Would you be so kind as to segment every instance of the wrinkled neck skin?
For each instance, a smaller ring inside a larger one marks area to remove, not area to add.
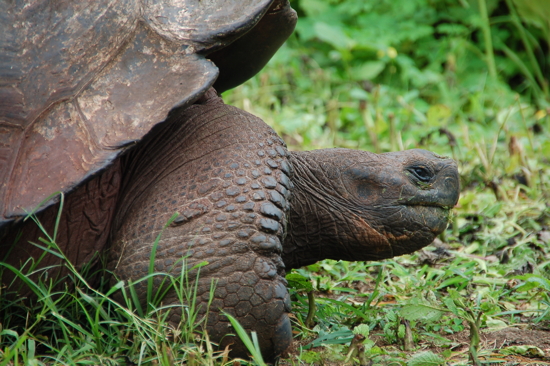
[[[378,260],[412,252],[431,243],[436,236],[447,227],[449,207],[437,207],[441,202],[452,207],[458,197],[458,177],[456,166],[453,161],[441,182],[423,186],[412,181],[394,162],[393,154],[406,157],[410,160],[406,153],[377,154],[345,149],[326,149],[306,152],[291,152],[289,160],[294,169],[292,198],[287,235],[284,244],[283,260],[287,270],[311,264],[323,259],[356,261],[363,260]],[[418,195],[427,197],[419,207],[402,201],[420,200]],[[442,162],[451,160],[438,157]],[[439,164],[437,158],[434,166]]]
[[[371,243],[373,248],[381,247],[391,249],[387,239],[369,225],[361,218],[349,209],[340,205],[340,197],[345,197],[349,195],[341,181],[339,170],[334,167],[331,161],[323,162],[309,152],[292,152],[289,159],[294,169],[294,188],[290,206],[290,213],[287,236],[284,243],[283,260],[287,269],[296,268],[314,263],[320,260],[327,259],[359,260],[357,253],[364,250],[365,243]],[[371,259],[377,259],[374,254]],[[364,213],[370,216],[368,212]]]

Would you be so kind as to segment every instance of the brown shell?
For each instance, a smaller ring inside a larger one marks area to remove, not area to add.
[[[224,47],[251,29],[267,11],[272,0],[96,0],[92,1],[0,0],[0,133],[0,225],[31,210],[54,192],[70,190],[95,172],[105,167],[129,145],[139,140],[156,124],[163,121],[170,111],[190,104],[212,85],[218,74],[216,66],[202,55]]]

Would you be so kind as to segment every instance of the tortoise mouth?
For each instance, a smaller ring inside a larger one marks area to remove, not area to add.
[[[456,204],[458,200],[458,196],[451,194],[442,194],[436,191],[437,192],[420,192],[416,195],[407,199],[401,199],[397,202],[403,206],[416,207],[432,207],[441,208],[447,210],[451,210]]]
[[[452,217],[452,213],[451,207],[435,203],[421,204],[409,204],[399,203],[395,208],[396,210],[386,211],[389,213],[383,220],[382,230],[388,232],[394,231],[397,233],[406,232],[411,234],[416,232],[431,233],[436,236],[445,230]]]
[[[402,205],[410,208],[419,207],[429,207],[441,209],[447,211],[448,211],[452,210],[453,206],[448,205],[439,203],[429,202],[421,202],[413,203],[405,202],[401,202]]]
[[[451,211],[453,207],[446,205],[434,203],[426,203],[424,204],[418,203],[414,204],[402,204],[403,206],[409,210],[416,211],[421,211],[427,214],[430,213],[437,213],[444,212],[446,213]]]
[[[419,205],[421,204],[408,205],[400,204],[399,210],[393,212],[385,218],[382,225],[375,227],[381,235],[386,238],[391,249],[391,253],[390,257],[411,253],[428,245],[441,233],[446,229],[451,218],[451,210],[447,207],[435,204]]]
[[[402,225],[393,237],[391,243],[394,255],[400,255],[413,252],[433,242],[434,239],[446,229],[451,219],[451,210],[447,207],[441,205],[431,204],[429,205],[403,205],[401,210],[402,220]]]
[[[414,222],[427,226],[429,230],[437,235],[445,230],[451,218],[451,207],[444,205],[431,203],[429,204],[423,204],[407,205],[405,206],[410,216]]]

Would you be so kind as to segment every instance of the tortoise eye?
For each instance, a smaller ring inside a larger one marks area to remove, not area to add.
[[[423,182],[428,182],[431,180],[432,176],[431,172],[427,169],[423,167],[414,167],[410,169],[410,170],[416,178]]]

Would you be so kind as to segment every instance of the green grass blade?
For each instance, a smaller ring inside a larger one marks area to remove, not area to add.
[[[225,312],[222,313],[227,317],[234,328],[237,334],[250,353],[255,362],[260,366],[267,366],[263,359],[259,346],[257,342],[257,336],[253,331],[253,337],[256,336],[256,342],[253,342],[245,330],[235,318],[229,314]]]

